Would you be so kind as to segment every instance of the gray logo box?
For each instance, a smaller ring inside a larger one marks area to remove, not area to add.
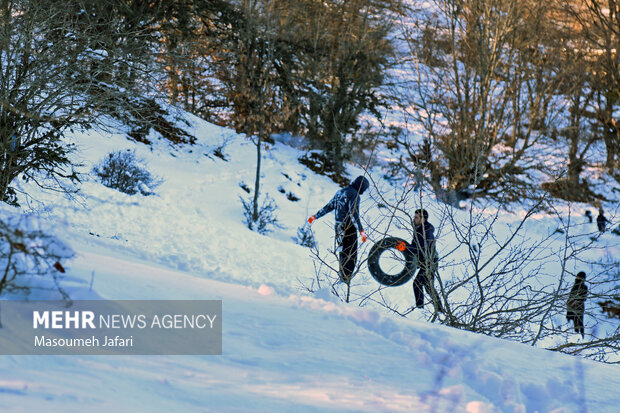
[[[0,300],[0,355],[222,355],[222,300],[116,300],[36,301],[22,301]]]

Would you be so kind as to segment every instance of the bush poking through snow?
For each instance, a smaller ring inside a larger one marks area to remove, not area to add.
[[[261,206],[258,211],[258,217],[253,217],[253,200],[251,196],[248,200],[240,197],[244,210],[244,221],[248,228],[264,235],[272,231],[272,227],[282,228],[278,221],[276,213],[277,207],[274,200],[268,195],[266,195]]]
[[[295,239],[296,244],[313,249],[317,247],[317,243],[315,238],[314,233],[311,228],[307,223],[302,226],[297,228],[297,236]]]
[[[134,151],[117,151],[108,154],[100,163],[93,168],[93,172],[100,178],[102,184],[110,188],[116,189],[129,195],[133,195],[139,192],[143,195],[149,195],[153,194],[153,189],[159,185],[161,181],[157,179],[147,170],[143,160],[137,158]]]
[[[33,216],[0,218],[0,294],[5,290],[28,290],[35,284],[25,279],[32,276],[51,276],[55,286],[65,299],[69,297],[59,286],[57,280],[58,273],[65,273],[64,266],[60,263],[74,255],[71,248],[61,240],[41,229],[39,221]],[[36,287],[42,287],[38,281]]]

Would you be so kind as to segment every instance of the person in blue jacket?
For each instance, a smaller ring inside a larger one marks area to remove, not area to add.
[[[415,233],[412,241],[408,248],[417,259],[418,261],[419,270],[413,283],[413,289],[415,301],[415,308],[424,308],[424,294],[423,290],[426,289],[437,311],[443,313],[444,310],[434,285],[434,280],[438,265],[438,256],[435,245],[434,226],[428,221],[428,212],[424,209],[417,209],[414,216]]]
[[[368,179],[362,176],[358,176],[350,185],[339,190],[327,204],[315,214],[308,219],[308,223],[310,224],[333,210],[335,213],[335,242],[336,250],[339,254],[339,277],[344,283],[349,283],[354,273],[357,260],[357,232],[359,232],[363,243],[367,241],[367,236],[363,228],[359,215],[359,204],[360,196],[369,188],[369,183]]]

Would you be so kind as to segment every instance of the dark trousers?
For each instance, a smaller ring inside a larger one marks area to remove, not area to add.
[[[569,310],[567,313],[567,318],[568,322],[573,321],[574,325],[574,331],[582,335],[582,339],[584,336],[585,331],[584,326],[584,316],[583,312],[578,312]]]
[[[339,276],[342,281],[348,283],[353,276],[355,270],[357,258],[357,232],[355,227],[352,222],[345,222],[336,225],[336,251],[339,251],[338,257],[339,259],[339,268],[340,266]]]
[[[424,295],[423,291],[425,288],[431,299],[433,304],[438,312],[444,312],[444,310],[434,285],[434,269],[428,268],[422,265],[413,283],[413,290],[417,309],[418,308],[423,308],[424,304]]]

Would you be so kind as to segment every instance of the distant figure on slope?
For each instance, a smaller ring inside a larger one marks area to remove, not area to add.
[[[610,221],[604,216],[604,212],[602,208],[599,208],[599,213],[596,220],[599,232],[604,233],[606,229],[606,224]]]
[[[436,310],[443,313],[444,310],[434,285],[434,280],[438,265],[438,255],[435,246],[434,227],[428,220],[428,212],[424,209],[419,209],[415,211],[414,219],[415,233],[412,242],[407,248],[417,257],[418,261],[419,271],[413,283],[413,289],[416,308],[424,308],[424,296],[423,291],[425,288],[429,295]]]
[[[586,218],[588,219],[588,223],[593,223],[593,217],[590,210],[586,210],[585,213]]]
[[[573,286],[570,292],[567,302],[567,320],[570,324],[571,320],[574,324],[574,331],[581,334],[582,338],[584,337],[584,320],[585,302],[587,297],[588,289],[585,283],[586,274],[583,271],[578,273]]]
[[[363,242],[367,242],[367,236],[364,230],[359,217],[359,202],[360,196],[369,188],[369,183],[368,179],[362,176],[358,176],[350,185],[339,190],[329,202],[319,211],[308,219],[308,223],[312,224],[315,220],[320,218],[330,212],[335,210],[335,249],[339,256],[339,276],[342,281],[348,284],[353,276],[357,259],[357,240],[356,225]]]

